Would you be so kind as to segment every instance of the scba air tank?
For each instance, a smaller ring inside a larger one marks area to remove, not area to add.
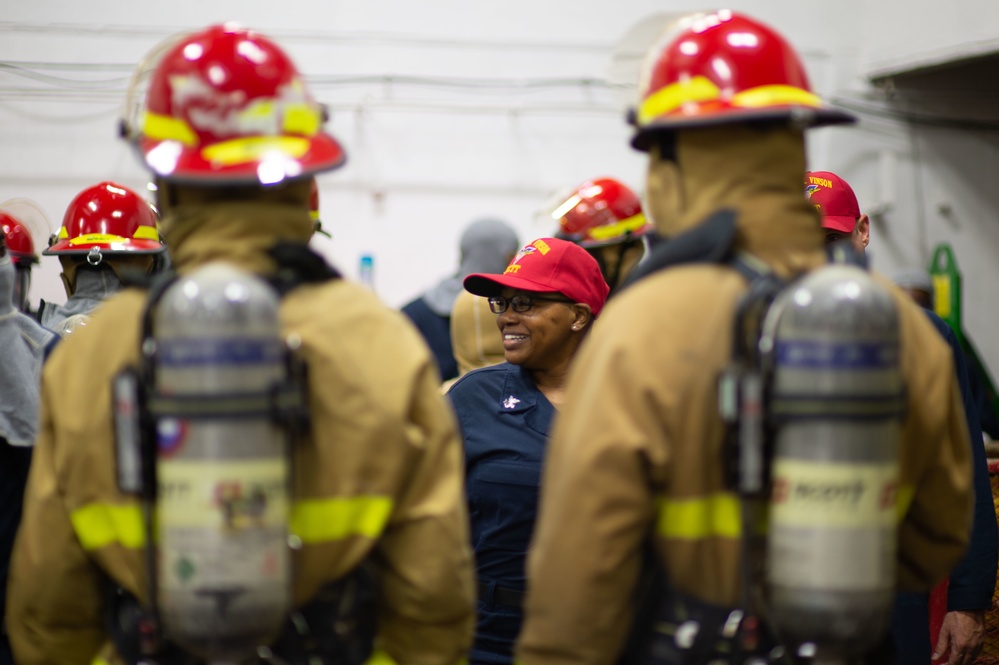
[[[268,415],[265,398],[284,375],[285,348],[280,337],[277,293],[264,281],[227,264],[215,263],[177,280],[164,294],[154,312],[156,390],[166,404],[175,399],[172,415],[160,416],[156,422],[157,468],[158,605],[166,636],[187,651],[209,661],[237,661],[272,641],[290,606],[290,563],[288,550],[289,456],[287,436]]]
[[[903,383],[899,363],[899,322],[892,296],[859,267],[832,264],[813,272],[781,293],[768,314],[760,349],[769,356],[773,373],[769,413],[776,428],[769,516],[767,574],[770,619],[780,638],[788,644],[812,643],[833,662],[872,648],[883,638],[889,623],[895,583],[896,551],[896,493],[899,477],[899,441],[903,404]]]

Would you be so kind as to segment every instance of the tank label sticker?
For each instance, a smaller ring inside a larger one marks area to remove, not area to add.
[[[228,460],[223,463],[213,463],[209,460],[161,460],[158,466],[159,494],[158,508],[161,527],[194,527],[213,530],[220,536],[232,535],[242,530],[287,524],[289,507],[287,496],[287,463],[283,460]]]
[[[774,461],[771,501],[772,519],[782,524],[806,527],[818,524],[838,528],[894,527],[896,511],[897,469],[891,464],[856,464],[780,459]]]
[[[892,464],[850,464],[793,460],[775,460],[768,542],[769,578],[776,584],[820,591],[868,591],[872,589],[889,588],[894,584],[897,474]]]

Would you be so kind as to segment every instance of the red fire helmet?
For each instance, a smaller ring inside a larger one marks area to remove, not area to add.
[[[150,203],[134,191],[117,183],[105,181],[84,190],[75,197],[66,210],[62,226],[42,254],[49,255],[128,254],[156,254],[165,251],[166,247],[161,241],[157,229],[157,216]]]
[[[178,39],[154,64],[143,111],[135,127],[122,127],[136,145],[147,167],[164,179],[193,182],[276,184],[284,180],[336,168],[345,162],[345,151],[333,137],[320,131],[326,119],[325,109],[314,101],[293,62],[274,42],[255,32],[233,24],[216,25]],[[133,78],[133,88],[144,75],[140,70]]]
[[[38,261],[38,256],[35,250],[33,240],[29,231],[18,219],[0,210],[0,222],[8,251],[15,264],[23,262],[34,263]]]
[[[630,241],[651,230],[652,226],[642,211],[640,200],[632,190],[618,180],[604,177],[587,181],[554,199],[548,213],[560,226],[555,236],[577,243],[585,248],[601,247]]]
[[[854,122],[853,115],[827,106],[811,89],[805,70],[796,52],[778,32],[754,19],[728,10],[720,10],[714,13],[693,15],[681,20],[647,56],[639,91],[639,105],[631,117],[637,131],[632,144],[639,149],[648,149],[651,134],[659,131],[740,122],[790,120],[802,127]]]
[[[51,232],[51,228],[47,217],[38,204],[24,198],[16,198],[0,203],[0,223],[8,250],[15,265],[29,266],[38,262],[37,248],[43,245]]]

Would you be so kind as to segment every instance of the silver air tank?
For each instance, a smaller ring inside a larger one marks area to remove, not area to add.
[[[240,660],[274,639],[290,607],[290,564],[288,548],[289,455],[287,438],[259,402],[284,375],[284,347],[281,341],[277,294],[267,283],[228,264],[212,263],[176,281],[165,293],[155,311],[155,372],[158,394],[177,401],[173,416],[157,419],[157,524],[159,608],[166,635],[186,650],[210,662]]]
[[[773,371],[769,413],[776,428],[770,503],[766,578],[770,621],[785,645],[812,644],[817,650],[816,662],[845,662],[878,644],[887,632],[894,592],[896,560],[896,492],[899,479],[899,442],[903,403],[903,383],[899,361],[899,322],[892,296],[858,266],[832,265],[816,270],[782,292],[768,314],[760,346]]]

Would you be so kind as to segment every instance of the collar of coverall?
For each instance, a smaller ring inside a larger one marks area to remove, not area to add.
[[[170,249],[173,264],[178,273],[183,274],[210,261],[223,260],[257,274],[272,274],[276,268],[273,260],[266,253],[278,241],[308,242],[313,232],[313,222],[304,206],[287,203],[258,201],[228,202],[182,204],[172,208],[160,225],[160,230]]]
[[[478,368],[496,364],[505,361],[502,333],[497,328],[495,315],[490,311],[487,299],[464,291],[456,298],[451,315],[451,328],[454,353],[461,374]]]
[[[824,263],[823,234],[817,212],[803,197],[800,184],[805,170],[805,146],[802,132],[789,129],[762,131],[739,124],[678,132],[676,142],[676,161],[661,159],[655,149],[650,155],[648,201],[658,232],[666,237],[674,236],[695,226],[720,209],[728,208],[736,210],[738,232],[736,246],[767,262],[779,275],[788,276]]]

